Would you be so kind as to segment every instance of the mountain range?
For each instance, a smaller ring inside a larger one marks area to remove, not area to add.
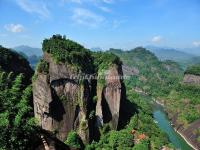
[[[181,67],[185,69],[186,67],[191,65],[200,63],[200,51],[198,51],[198,48],[182,49],[178,49],[166,47],[147,46],[146,46],[145,48],[152,52],[161,60],[171,60],[176,62],[181,65]],[[24,54],[29,58],[30,57],[32,58],[34,55],[38,57],[42,56],[42,49],[40,48],[34,48],[29,46],[23,45],[15,47],[13,49]],[[103,50],[99,47],[95,47],[97,48],[91,48],[92,51],[101,51]],[[34,67],[35,65],[35,60],[33,65]]]
[[[15,51],[20,52],[21,52],[28,56],[28,57],[34,55],[38,56],[42,56],[42,49],[40,48],[35,48],[25,45],[19,45],[21,46],[17,46],[11,49],[17,50]]]

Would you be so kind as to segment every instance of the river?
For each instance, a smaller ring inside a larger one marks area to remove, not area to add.
[[[172,126],[171,127],[170,122],[166,115],[166,114],[163,109],[163,107],[157,104],[154,104],[153,107],[153,114],[154,118],[157,123],[157,124],[161,130],[165,132],[168,136],[170,141],[175,147],[176,149],[183,150],[192,150],[192,149],[178,133],[176,133]]]

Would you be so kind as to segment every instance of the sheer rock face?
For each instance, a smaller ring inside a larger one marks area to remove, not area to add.
[[[105,123],[111,123],[113,129],[117,129],[118,125],[119,119],[120,106],[122,97],[122,89],[121,91],[122,86],[120,76],[122,76],[122,70],[121,66],[119,66],[113,65],[113,66],[109,68],[110,69],[106,72],[105,79],[105,85],[102,86],[102,85],[97,86],[97,95],[98,99],[96,107],[97,123],[98,127],[99,126]]]
[[[57,138],[61,140],[61,141],[65,141],[68,133],[72,130],[76,130],[79,134],[83,141],[87,142],[89,138],[88,123],[86,119],[87,111],[87,106],[89,98],[90,92],[88,81],[84,81],[84,83],[81,83],[77,80],[72,80],[69,76],[78,75],[73,68],[64,64],[56,64],[52,59],[49,54],[45,54],[44,58],[49,64],[49,73],[46,75],[41,73],[37,73],[37,78],[33,85],[34,110],[35,116],[38,120],[41,127],[46,130],[56,133]]]
[[[49,67],[48,73],[42,73],[36,72],[37,77],[33,84],[34,112],[35,116],[38,120],[40,126],[45,130],[55,133],[57,138],[62,141],[65,141],[68,133],[72,130],[74,130],[77,132],[84,143],[87,143],[93,139],[95,133],[94,128],[102,125],[105,123],[110,123],[113,129],[117,129],[118,125],[121,100],[122,91],[121,93],[122,82],[119,78],[122,74],[122,70],[121,66],[113,65],[108,70],[105,77],[105,85],[102,86],[98,84],[93,85],[90,80],[81,81],[78,79],[74,79],[71,77],[77,76],[80,72],[79,73],[75,70],[73,66],[67,65],[63,63],[55,63],[52,58],[50,54],[45,53],[43,59],[48,63]],[[94,110],[96,109],[96,119],[89,119],[90,112]],[[97,94],[98,99],[97,103],[94,108],[94,104],[92,101],[92,97]],[[91,89],[96,89],[96,94],[93,93],[95,92]],[[95,121],[98,124],[95,127]]]
[[[189,74],[185,74],[183,81],[183,83],[192,84],[200,85],[200,76],[196,75]]]

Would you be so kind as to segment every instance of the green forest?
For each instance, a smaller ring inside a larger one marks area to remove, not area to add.
[[[124,80],[126,91],[124,97],[127,97],[120,107],[129,115],[119,122],[121,126],[118,130],[113,130],[108,122],[99,128],[100,134],[98,139],[94,139],[87,143],[83,143],[78,134],[75,130],[71,130],[63,143],[65,144],[68,149],[74,149],[99,150],[103,149],[110,150],[110,149],[117,150],[125,149],[126,150],[157,150],[163,148],[174,149],[174,147],[165,133],[158,127],[153,118],[152,99],[156,100],[163,104],[170,119],[174,114],[178,113],[177,121],[185,127],[188,127],[191,123],[200,118],[200,86],[182,83],[184,74],[200,75],[200,69],[199,65],[189,66],[185,72],[178,63],[169,60],[161,61],[152,53],[144,48],[139,47],[129,51],[123,51],[119,49],[111,49],[105,52],[93,52],[85,48],[81,45],[60,35],[55,35],[50,38],[43,41],[43,52],[50,55],[57,65],[63,64],[73,66],[78,72],[91,73],[99,73],[109,68],[114,65],[123,66],[135,73],[128,79]],[[38,120],[34,118],[32,84],[37,78],[25,57],[17,53],[10,49],[5,48],[1,46],[0,49],[0,129],[0,150],[16,150],[35,149],[37,145],[41,144],[40,135],[44,133],[38,123]],[[41,58],[36,67],[36,72],[48,76],[49,74],[49,63],[45,59]],[[95,112],[93,109],[88,117],[92,120],[95,116]],[[91,101],[93,105],[97,103],[97,97],[93,97]],[[49,136],[55,137],[53,132]],[[15,65],[20,63],[20,68]],[[103,81],[105,87],[106,81]],[[97,81],[98,85],[101,82]]]
[[[139,89],[165,105],[165,107],[169,115],[169,118],[171,118],[177,113],[179,114],[177,120],[179,124],[183,124],[186,128],[191,123],[200,118],[200,112],[198,108],[200,104],[200,96],[199,98],[200,89],[199,85],[192,85],[183,83],[184,74],[198,75],[199,71],[199,65],[189,66],[184,72],[178,63],[171,61],[165,61],[161,62],[154,54],[143,48],[140,47],[123,53],[121,50],[111,49],[109,51],[119,56],[122,60],[125,65],[131,68],[135,68],[139,70],[138,74],[131,77],[131,81],[127,81],[127,86],[137,90]]]

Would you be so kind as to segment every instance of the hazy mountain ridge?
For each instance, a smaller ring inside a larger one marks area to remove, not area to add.
[[[193,48],[187,49],[188,48],[182,49],[166,48],[151,46],[147,46],[146,48],[150,51],[154,53],[160,60],[171,60],[176,62],[180,64],[183,69],[185,69],[189,66],[191,65],[200,63],[200,58],[199,53],[193,53]]]
[[[198,48],[192,48],[186,49],[188,48],[183,49],[167,48],[151,46],[146,46],[145,48],[154,53],[158,59],[162,61],[167,60],[171,60],[176,62],[180,64],[183,69],[184,67],[184,69],[191,65],[200,63],[200,53],[197,52]],[[29,46],[24,45],[20,46],[19,46],[12,48],[18,52],[20,52],[24,53],[32,66],[35,66],[37,62],[42,55],[42,49],[40,48],[34,48]],[[94,47],[90,49],[93,51],[103,51],[101,47]],[[195,49],[195,54],[193,50],[193,49]],[[115,53],[117,52],[115,48]],[[125,51],[121,49],[119,49],[122,51]],[[35,59],[36,57],[34,56],[37,56],[37,59]],[[187,52],[190,51],[191,53]],[[109,49],[112,50],[112,49],[113,48]],[[120,52],[119,50],[118,52]]]
[[[25,45],[19,45],[21,46],[17,46],[11,49],[18,51],[16,52],[22,52],[28,56],[36,55],[37,56],[42,56],[42,49],[40,48],[36,48]]]

